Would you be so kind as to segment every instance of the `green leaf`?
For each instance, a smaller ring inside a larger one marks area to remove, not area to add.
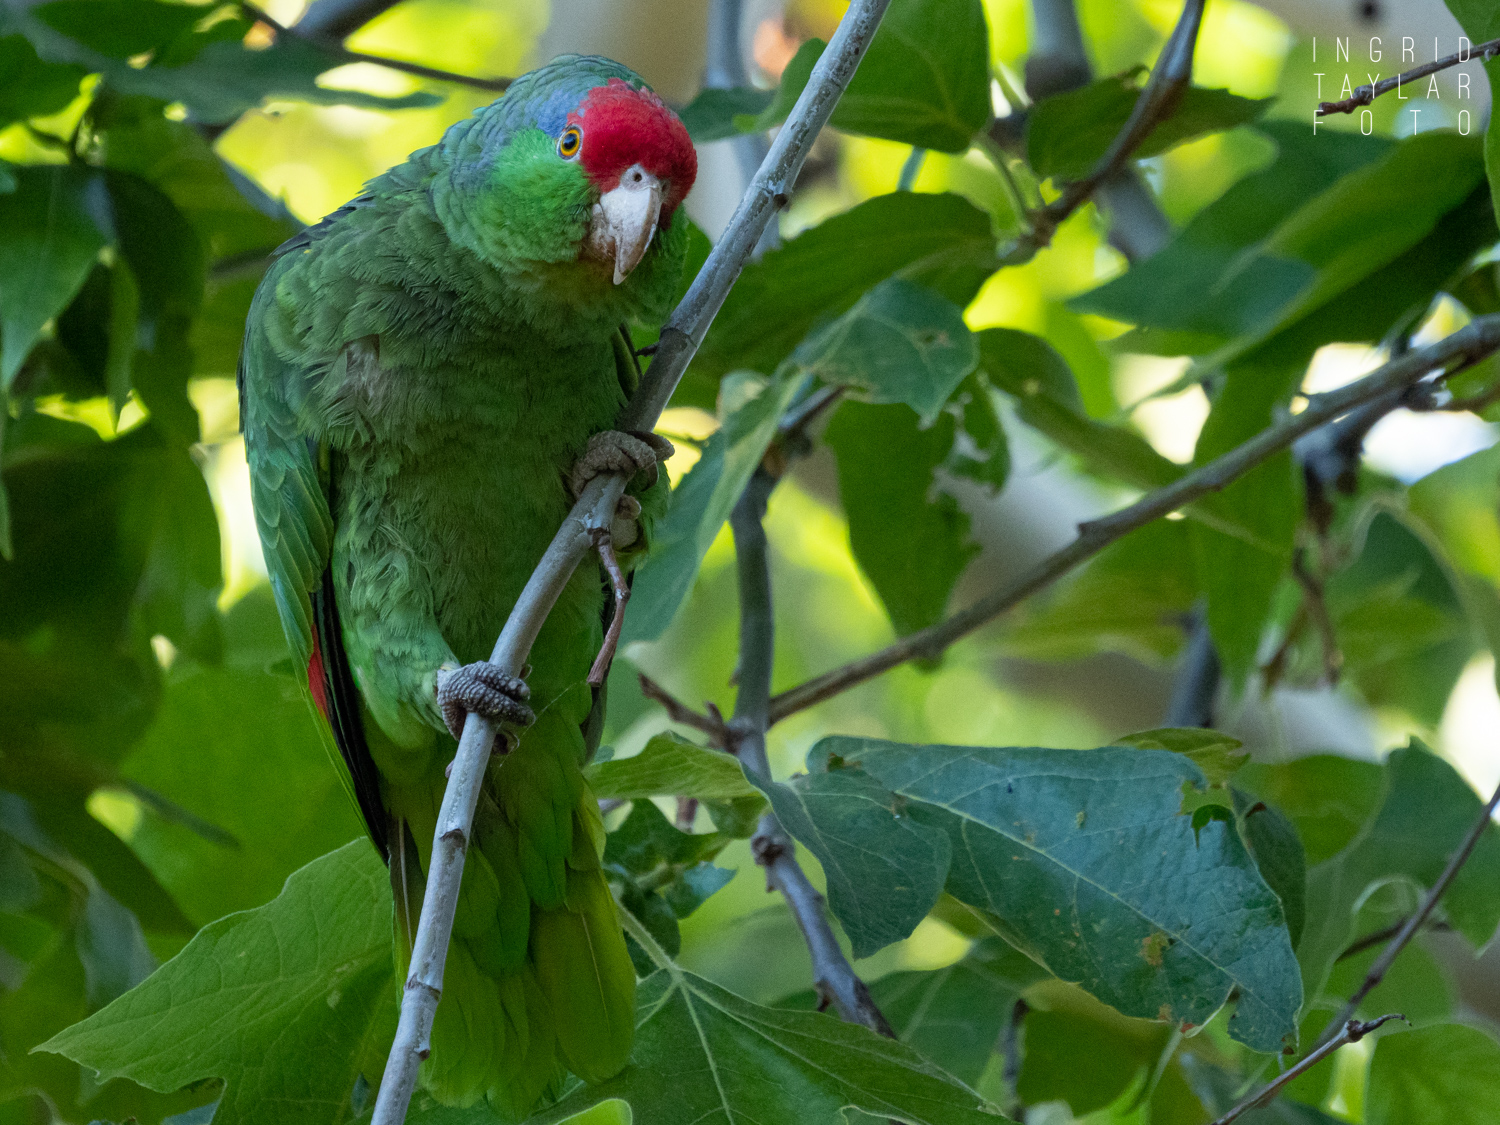
[[[1263,878],[1281,900],[1292,945],[1299,945],[1306,918],[1306,856],[1292,821],[1281,811],[1236,789],[1234,793],[1234,806],[1241,834]]]
[[[396,990],[392,982],[390,893],[387,874],[375,851],[361,839],[295,872],[275,901],[262,908],[221,919],[202,930],[182,952],[135,989],[92,1016],[53,1037],[39,1048],[71,1058],[109,1078],[123,1075],[153,1090],[169,1091],[206,1078],[223,1078],[227,1089],[213,1120],[219,1125],[275,1120],[281,1125],[320,1125],[344,1113],[369,1040],[386,1038],[394,1031]]]
[[[198,6],[160,2],[156,0],[49,0],[31,9],[35,16],[49,27],[97,52],[119,60],[167,48],[192,28],[206,13]]]
[[[1163,750],[1181,754],[1198,766],[1211,786],[1221,786],[1249,760],[1249,751],[1242,751],[1242,743],[1238,740],[1214,730],[1203,728],[1162,728],[1121,737],[1114,740],[1115,744],[1142,749]]]
[[[1044,339],[1015,329],[989,328],[977,333],[981,366],[996,386],[1015,401],[1019,418],[1080,458],[1090,468],[1140,488],[1156,488],[1172,482],[1182,473],[1180,468],[1156,452],[1140,434],[1088,418],[1071,371],[1061,356]]]
[[[107,85],[117,93],[183,103],[196,121],[214,124],[227,123],[271,97],[292,98],[317,104],[343,104],[386,110],[433,105],[442,99],[424,91],[393,98],[323,86],[317,81],[322,74],[344,64],[347,60],[307,39],[285,34],[263,50],[251,50],[242,42],[254,22],[248,18],[220,19],[203,30],[189,30],[160,42],[173,16],[160,17],[159,9],[177,6],[165,4],[147,6],[134,0],[55,0],[59,5],[53,19],[67,22],[68,34],[49,24],[33,10],[11,7],[0,11],[0,29],[24,33],[42,59],[52,63],[78,66],[102,75]],[[144,39],[158,40],[151,65],[136,67],[118,52],[138,44],[137,9],[148,12],[148,21],[139,27]],[[208,10],[188,5],[197,20]]]
[[[7,232],[0,244],[0,390],[8,390],[47,322],[60,313],[83,284],[100,251],[111,238],[109,209],[100,177],[77,166],[16,166],[17,190],[0,196],[0,228]]]
[[[960,154],[967,151],[975,134],[992,118],[987,28],[980,0],[895,0],[888,10],[872,43],[831,118],[831,125],[843,131],[887,139],[926,149]],[[786,119],[826,45],[810,38],[787,64],[773,98],[762,109],[749,109],[733,123],[743,131],[764,131]]]
[[[810,336],[794,351],[791,362],[817,376],[824,384],[862,388],[869,402],[885,404],[901,403],[913,408],[929,426],[977,361],[977,347],[958,307],[934,292],[900,278],[891,278],[870,289],[847,313]]]
[[[1294,297],[1306,278],[1306,265],[1266,258],[1254,251],[1288,216],[1349,173],[1379,160],[1395,146],[1389,139],[1323,130],[1317,137],[1301,123],[1275,121],[1257,127],[1277,145],[1277,157],[1269,168],[1246,177],[1199,213],[1162,251],[1110,282],[1073,300],[1070,307],[1170,333],[1159,345],[1166,355],[1207,351],[1269,317]]]
[[[1011,463],[1008,440],[996,402],[996,395],[983,372],[976,371],[965,379],[949,408],[957,417],[962,435],[955,433],[955,441],[944,463],[944,468],[953,475],[965,478],[983,486],[993,494],[1003,488],[1009,478]]]
[[[781,376],[768,381],[747,373],[744,377],[745,400],[730,412],[706,445],[699,460],[673,491],[667,518],[657,525],[649,556],[636,573],[622,643],[656,639],[667,628],[692,583],[703,558],[775,436],[781,416],[791,404],[803,380]]]
[[[1370,1066],[1364,1118],[1368,1125],[1415,1125],[1420,1122],[1442,1122],[1446,1125],[1493,1125],[1500,1120],[1500,1043],[1482,1030],[1455,1024],[1381,1035]]]
[[[1167,1033],[1158,1025],[1154,1027],[1156,1043],[1144,1043],[1122,1032],[1118,1017],[1113,1021],[1098,1018],[1098,1014],[1066,1010],[1041,1010],[1028,1012],[1023,1025],[1025,1050],[1016,1090],[1024,1105],[1064,1100],[1075,1115],[1081,1116],[1106,1107],[1120,1097],[1160,1050]]]
[[[696,145],[742,135],[737,119],[746,116],[757,117],[771,105],[774,95],[772,91],[743,87],[733,88],[705,88],[686,106],[679,111],[679,117]]]
[[[642,981],[638,989],[636,1043],[630,1065],[612,1080],[576,1090],[555,1106],[531,1118],[527,1125],[552,1125],[612,1098],[628,1103],[636,1121],[660,1125],[754,1125],[758,1122],[838,1123],[846,1106],[918,1125],[997,1125],[1003,1120],[977,1096],[904,1045],[822,1013],[766,1008],[750,1002],[673,965]]]
[[[344,795],[331,748],[325,747],[311,706],[294,680],[262,672],[227,668],[190,670],[176,676],[168,685],[155,721],[121,767],[126,775],[232,834],[242,844],[237,850],[206,840],[188,828],[153,815],[144,816],[131,844],[172,893],[188,915],[200,924],[234,911],[260,905],[272,897],[290,873],[323,853],[363,834],[352,802]]]
[[[712,406],[719,378],[734,368],[774,371],[818,323],[846,312],[867,290],[893,274],[932,290],[963,308],[998,266],[989,216],[958,195],[899,192],[875,197],[812,228],[745,268],[694,359],[683,390],[674,402]]]
[[[15,121],[54,114],[66,108],[78,94],[80,82],[87,72],[80,66],[51,64],[42,61],[28,41],[21,35],[6,35],[0,38],[0,129]]]
[[[1458,20],[1472,43],[1483,43],[1500,37],[1500,14],[1485,0],[1445,0],[1449,10]],[[1500,123],[1492,113],[1484,141],[1485,166],[1496,215],[1500,219]],[[1500,88],[1500,59],[1490,59],[1484,64],[1492,89]]]
[[[1319,864],[1340,852],[1356,837],[1383,800],[1386,773],[1378,763],[1328,755],[1314,755],[1280,763],[1250,763],[1236,775],[1237,787],[1243,788],[1285,813],[1291,819],[1305,848],[1308,864]]]
[[[855,761],[894,792],[939,811],[955,846],[946,889],[959,900],[993,914],[1002,934],[1064,980],[1071,980],[1127,1015],[1202,1026],[1235,990],[1239,996],[1229,1033],[1255,1050],[1273,1053],[1294,1040],[1302,987],[1279,900],[1261,877],[1233,825],[1215,819],[1198,830],[1179,811],[1183,785],[1204,786],[1203,772],[1179,754],[1108,747],[1092,751],[902,745],[870,739],[832,737],[815,744],[812,753]]]
[[[944,464],[954,445],[955,422],[945,414],[933,425],[923,430],[915,413],[905,405],[872,405],[848,401],[839,406],[825,429],[824,439],[837,455],[840,496],[849,525],[850,545],[854,556],[882,600],[897,632],[903,636],[940,620],[956,582],[979,548],[969,540],[969,518],[950,494],[936,491],[935,469]]]
[[[1436,881],[1447,861],[1478,817],[1483,803],[1452,767],[1414,741],[1410,747],[1392,752],[1386,764],[1386,796],[1382,805],[1359,835],[1342,853],[1311,868],[1307,881],[1308,920],[1298,953],[1310,997],[1319,996],[1333,962],[1353,939],[1356,911],[1372,885],[1404,878],[1425,889]],[[1453,926],[1478,949],[1490,941],[1500,923],[1500,828],[1490,824],[1440,904]]]
[[[731,799],[756,795],[757,790],[747,779],[737,759],[721,751],[703,748],[670,733],[663,733],[650,739],[640,753],[630,758],[614,759],[587,767],[585,775],[596,798],[631,799],[658,796],[679,796],[700,799]]]
[[[1039,177],[1078,181],[1092,171],[1126,123],[1140,95],[1142,67],[1122,74],[1100,79],[1087,86],[1043,99],[1029,111],[1026,128],[1027,159]],[[1239,97],[1225,90],[1188,87],[1172,114],[1157,125],[1133,153],[1137,159],[1155,156],[1183,142],[1208,133],[1224,131],[1255,121],[1268,110],[1275,98],[1256,100]]]
[[[868,957],[891,943],[908,938],[936,903],[948,873],[952,849],[946,832],[852,763],[841,765],[809,756],[809,773],[784,784],[766,781],[761,785],[783,827],[815,855],[825,872],[829,905],[850,939],[855,958]]]
[[[1046,976],[1045,970],[997,937],[981,938],[963,959],[940,970],[895,972],[870,983],[872,998],[898,1034],[898,1038],[970,1086],[977,1084],[1021,993],[1028,986]]]

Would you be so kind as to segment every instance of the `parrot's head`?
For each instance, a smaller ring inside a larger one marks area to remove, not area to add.
[[[686,244],[686,223],[676,217],[697,173],[696,153],[682,121],[631,70],[604,59],[566,55],[518,79],[503,97],[451,130],[441,146],[451,165],[446,200],[439,198],[440,213],[448,230],[501,269],[529,278],[538,298],[631,307],[645,313],[675,292]]]

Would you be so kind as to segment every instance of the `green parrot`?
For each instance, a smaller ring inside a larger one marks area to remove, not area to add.
[[[481,790],[423,1083],[441,1103],[466,1106],[486,1097],[502,1116],[520,1120],[558,1088],[566,1070],[595,1083],[625,1066],[633,1040],[635,976],[601,864],[604,826],[582,773],[602,723],[602,688],[587,681],[612,604],[598,567],[579,568],[538,636],[524,683],[485,660],[518,595],[584,483],[603,471],[635,474],[615,525],[617,543],[646,529],[666,496],[655,466],[670,444],[611,429],[639,375],[626,324],[660,324],[680,284],[689,232],[680,205],[696,177],[696,154],[683,124],[633,72],[604,58],[565,56],[516,80],[506,94],[366,186],[359,196],[283,246],[252,300],[239,369],[240,406],[257,525],[281,622],[339,749],[369,835],[391,867],[400,976],[408,963],[448,764],[468,710],[507,724]]]

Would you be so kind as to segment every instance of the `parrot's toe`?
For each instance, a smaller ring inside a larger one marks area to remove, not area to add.
[[[574,465],[569,478],[569,485],[576,498],[593,478],[607,473],[628,472],[631,476],[649,471],[648,487],[655,482],[658,464],[671,456],[676,451],[670,440],[650,432],[629,433],[621,431],[604,431],[590,437],[584,453]]]
[[[529,689],[523,680],[509,674],[496,664],[485,662],[476,662],[459,667],[444,667],[437,675],[436,696],[446,726],[455,739],[460,738],[467,714],[472,711],[491,721],[505,721],[521,726],[530,725],[536,717],[525,702],[529,697]]]

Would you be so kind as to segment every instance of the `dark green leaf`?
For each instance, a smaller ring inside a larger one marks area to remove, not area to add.
[[[731,799],[755,795],[757,791],[746,778],[738,760],[720,751],[703,748],[670,733],[652,737],[637,756],[590,765],[584,773],[595,795],[600,798],[632,799],[655,796],[679,796],[702,799]]]
[[[1444,0],[1449,10],[1458,20],[1472,43],[1483,43],[1500,37],[1500,13],[1486,0]],[[1485,163],[1496,215],[1500,216],[1500,165],[1500,123],[1492,113],[1485,137]],[[1485,62],[1485,67],[1492,89],[1500,88],[1500,59],[1493,58]]]
[[[969,541],[969,519],[949,493],[935,492],[935,469],[945,463],[954,445],[955,422],[950,415],[941,415],[935,424],[923,430],[916,414],[906,405],[841,404],[826,427],[824,438],[837,455],[840,495],[849,525],[850,546],[856,559],[881,598],[898,633],[907,635],[941,619],[956,581],[979,549]]]
[[[1306,857],[1293,822],[1281,811],[1236,789],[1234,793],[1234,804],[1242,836],[1263,878],[1281,900],[1290,938],[1294,947],[1299,943],[1306,918]]]
[[[958,307],[934,292],[900,278],[890,278],[868,291],[847,313],[810,336],[794,351],[791,362],[817,376],[824,384],[860,388],[871,403],[902,403],[914,409],[928,426],[977,362],[977,348]]]
[[[872,997],[898,1034],[898,1038],[970,1086],[977,1084],[1023,989],[1046,976],[1045,971],[999,938],[990,937],[979,940],[963,959],[941,970],[896,972],[870,983]]]
[[[662,1125],[753,1125],[758,1122],[838,1122],[846,1106],[920,1125],[997,1125],[1004,1121],[972,1093],[907,1047],[822,1013],[783,1010],[757,1006],[691,973],[673,967],[659,971],[638,986],[636,1043],[630,1065],[618,1076],[602,1084],[580,1088],[551,1109],[534,1116],[528,1125],[553,1125],[611,1098],[628,1102],[636,1121]]]
[[[959,431],[943,467],[949,472],[984,486],[993,494],[1003,488],[1008,479],[1011,466],[1009,444],[996,403],[996,396],[985,375],[977,370],[965,380],[950,407],[959,422]]]
[[[899,192],[873,198],[808,230],[745,269],[694,359],[679,402],[712,406],[719,377],[733,369],[775,370],[818,322],[844,313],[869,289],[893,274],[933,290],[960,307],[966,306],[998,265],[989,217],[960,196]]]
[[[1278,898],[1264,883],[1233,825],[1215,819],[1196,832],[1189,818],[1179,815],[1183,785],[1204,786],[1202,771],[1178,754],[1110,748],[1090,751],[922,746],[838,737],[821,740],[812,752],[855,761],[894,792],[942,812],[955,850],[946,889],[957,898],[994,915],[1005,935],[1063,979],[1073,981],[1127,1015],[1201,1025],[1237,990],[1230,1034],[1256,1050],[1274,1053],[1294,1039],[1302,986]]]
[[[702,144],[741,135],[736,119],[743,116],[757,117],[771,104],[774,94],[770,91],[741,87],[728,89],[706,88],[679,112],[679,117],[695,143]]]
[[[266,907],[215,921],[143,984],[88,1019],[53,1037],[42,1047],[93,1068],[107,1078],[123,1075],[153,1089],[168,1091],[211,1076],[224,1079],[228,1090],[214,1118],[220,1125],[275,1120],[281,1125],[319,1125],[345,1112],[363,1052],[358,1049],[371,1034],[389,1035],[394,1027],[396,992],[392,979],[390,897],[387,873],[373,849],[361,839],[294,873],[279,896]],[[215,1027],[236,1029],[233,1035],[204,1033]]]
[[[1115,744],[1137,748],[1163,750],[1181,754],[1198,766],[1211,786],[1221,786],[1250,759],[1249,751],[1242,751],[1242,743],[1238,740],[1208,728],[1161,728],[1120,737],[1114,740]]]
[[[704,448],[701,457],[673,491],[668,517],[657,526],[649,557],[637,572],[622,642],[656,639],[667,628],[696,576],[699,565],[775,436],[780,419],[793,400],[802,379],[781,377],[767,381],[748,373],[736,390],[743,393]]]
[[[80,66],[51,64],[42,61],[28,41],[21,35],[0,36],[0,129],[18,120],[57,113],[66,108],[78,94],[80,82],[87,72]]]
[[[1094,168],[1125,125],[1140,94],[1140,69],[1095,81],[1088,86],[1042,99],[1029,112],[1026,131],[1028,161],[1039,177],[1066,180],[1082,179]],[[1252,122],[1265,113],[1275,99],[1256,100],[1239,97],[1224,90],[1189,86],[1173,113],[1155,127],[1133,153],[1135,158],[1148,158],[1203,134],[1222,131]]]
[[[1121,1096],[1145,1066],[1153,1060],[1141,1043],[1119,1033],[1121,1028],[1078,1011],[1030,1011],[1024,1022],[1024,1056],[1016,1091],[1025,1105],[1064,1100],[1076,1116],[1104,1108]],[[1164,1029],[1157,1028],[1159,1039],[1165,1040]]]
[[[1414,740],[1410,747],[1392,752],[1387,763],[1387,789],[1384,804],[1346,850],[1310,869],[1307,882],[1308,920],[1298,954],[1310,998],[1319,995],[1333,962],[1354,938],[1355,913],[1372,884],[1403,878],[1430,888],[1480,813],[1481,801],[1449,764],[1432,754]],[[1491,940],[1500,921],[1500,830],[1490,824],[1440,904],[1451,922],[1477,949]]]
[[[1371,1125],[1415,1125],[1420,1122],[1442,1122],[1446,1125],[1493,1125],[1500,1120],[1500,1043],[1482,1030],[1457,1024],[1382,1035],[1377,1043],[1370,1068],[1364,1120]]]
[[[784,828],[812,852],[822,865],[827,882],[829,905],[850,939],[855,958],[868,957],[887,945],[908,937],[936,903],[947,875],[952,848],[945,832],[853,764],[824,770],[825,759],[809,759],[811,772],[784,784],[767,782],[761,786]]]
[[[17,190],[0,196],[0,228],[7,232],[0,244],[0,390],[8,390],[47,322],[63,310],[85,280],[100,251],[112,237],[107,198],[100,176],[72,166],[16,166]]]
[[[166,48],[192,28],[209,10],[198,6],[147,0],[50,0],[32,8],[34,15],[49,27],[99,53],[120,60]]]
[[[1285,813],[1291,819],[1304,846],[1308,864],[1318,864],[1342,851],[1356,836],[1381,803],[1385,784],[1383,768],[1376,763],[1328,755],[1314,755],[1280,763],[1251,763],[1237,774],[1235,783]]]

